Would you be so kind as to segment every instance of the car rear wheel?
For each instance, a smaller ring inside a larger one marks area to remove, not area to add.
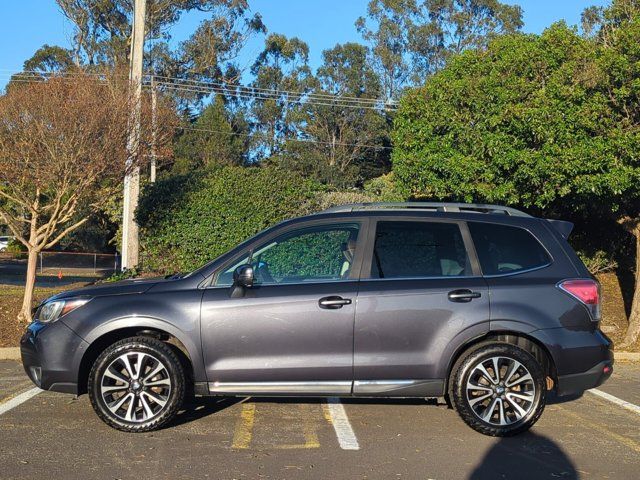
[[[502,343],[492,343],[466,352],[456,364],[449,395],[455,408],[465,423],[481,433],[492,436],[511,436],[527,430],[538,420],[544,410],[546,394],[545,376],[541,365],[531,354],[516,346]]]
[[[110,426],[119,430],[130,432],[145,432],[157,429],[172,419],[181,407],[185,394],[185,375],[179,359],[171,348],[161,341],[147,337],[132,337],[117,342],[106,349],[95,362],[89,376],[88,391],[93,408],[101,419]]]

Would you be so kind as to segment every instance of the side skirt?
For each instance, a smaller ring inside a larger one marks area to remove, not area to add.
[[[207,383],[199,382],[195,384],[195,394],[201,395],[292,396],[327,396],[396,397],[439,397],[444,395],[444,379],[433,379],[431,380],[359,380],[354,382],[346,381],[285,382],[211,382]]]

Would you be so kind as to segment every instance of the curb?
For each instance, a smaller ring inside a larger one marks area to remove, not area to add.
[[[615,352],[614,350],[614,360],[619,361],[617,360],[635,362],[640,362],[640,352]]]
[[[18,347],[10,347],[6,348],[0,348],[0,360],[21,360],[20,348]]]

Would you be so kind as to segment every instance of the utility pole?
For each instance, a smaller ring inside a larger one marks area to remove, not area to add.
[[[157,134],[157,88],[155,80],[155,76],[151,76],[151,116],[152,114],[151,146],[150,179],[150,183],[154,183],[156,180],[156,172],[157,154],[156,150]]]
[[[129,120],[129,136],[127,144],[127,170],[124,181],[124,190],[122,240],[122,270],[135,268],[138,264],[139,258],[139,249],[138,226],[134,219],[134,214],[138,204],[140,171],[138,163],[140,133],[142,76],[145,27],[146,0],[135,0],[130,59],[130,72],[129,76],[131,109]]]

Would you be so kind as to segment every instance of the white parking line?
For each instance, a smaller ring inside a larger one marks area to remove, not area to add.
[[[359,450],[359,445],[355,434],[350,423],[344,407],[340,402],[338,398],[329,398],[326,405],[324,405],[327,418],[333,426],[339,442],[340,446],[343,450]]]
[[[619,398],[605,392],[595,388],[587,391],[613,403],[637,414],[640,414],[640,406],[631,403],[623,400]]]
[[[0,404],[0,415],[1,415],[9,411],[30,399],[39,393],[44,391],[37,387],[31,389],[16,396],[5,402]]]

